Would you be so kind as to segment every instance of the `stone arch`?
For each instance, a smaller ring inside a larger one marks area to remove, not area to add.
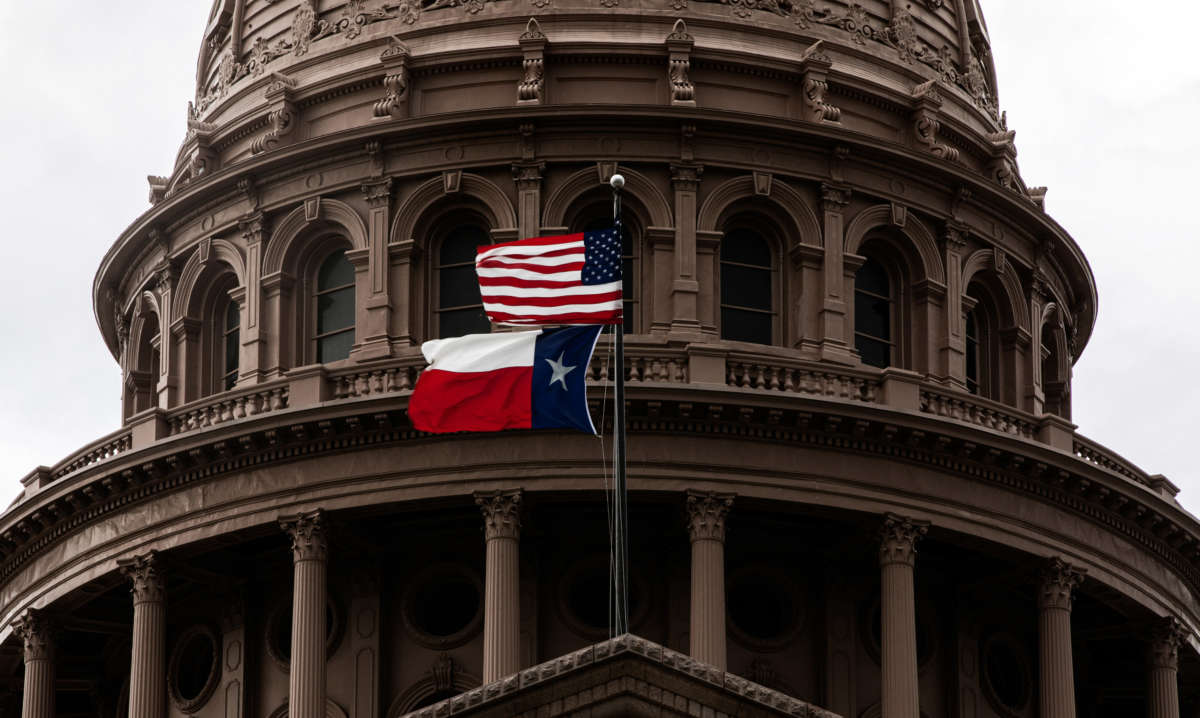
[[[283,270],[285,261],[292,253],[298,237],[302,235],[304,230],[310,223],[306,206],[302,205],[296,208],[281,221],[272,234],[263,259],[262,276],[267,277]],[[348,205],[336,200],[320,198],[318,206],[318,217],[314,222],[324,221],[337,225],[345,231],[353,249],[366,249],[368,245],[368,234],[366,226],[358,212]]]
[[[415,706],[421,701],[439,690],[438,681],[431,672],[405,689],[392,701],[385,714],[386,718],[397,718],[415,710]],[[457,669],[456,664],[450,672],[450,689],[462,693],[480,686],[482,681],[477,677]]]
[[[446,193],[444,177],[433,178],[419,185],[402,203],[393,221],[390,232],[390,242],[401,242],[415,239],[417,222],[433,205],[447,197],[466,196],[478,200],[489,213],[493,229],[515,229],[518,223],[516,214],[510,200],[496,184],[485,178],[475,174],[463,173],[460,179],[460,190],[456,193]]]
[[[886,203],[868,208],[859,213],[850,224],[845,233],[844,250],[845,254],[856,254],[869,231],[877,227],[894,227],[911,241],[920,258],[924,276],[917,279],[929,279],[945,285],[945,272],[934,236],[930,230],[919,220],[909,212],[904,223],[898,226],[892,223],[892,207]]]
[[[961,285],[964,293],[975,275],[983,271],[991,271],[993,277],[1004,292],[1012,315],[1014,325],[1020,327],[1029,327],[1030,323],[1028,307],[1014,270],[1010,263],[1005,258],[1002,264],[997,264],[998,254],[992,249],[981,249],[972,253],[963,264]]]
[[[782,208],[793,221],[799,243],[823,246],[823,238],[819,222],[811,207],[797,191],[780,180],[772,180],[769,194],[757,195],[753,176],[748,175],[731,179],[721,184],[708,195],[698,213],[697,231],[720,231],[718,225],[722,215],[732,204],[742,199],[765,198]]]
[[[215,262],[220,262],[229,266],[235,275],[238,286],[244,286],[246,279],[245,264],[241,252],[231,243],[225,240],[213,239],[207,254],[199,250],[192,253],[182,269],[173,295],[172,316],[176,318],[186,316],[197,289],[197,282],[204,271]]]
[[[331,699],[327,697],[325,708],[325,718],[348,718],[347,712]],[[269,718],[288,718],[289,714],[289,705],[287,700],[270,713]]]
[[[582,194],[597,187],[604,186],[595,167],[590,167],[578,171],[567,177],[563,184],[547,197],[542,214],[541,227],[560,227],[565,225],[565,218],[572,203]],[[670,204],[650,179],[641,173],[624,166],[618,166],[617,171],[625,177],[626,182],[624,192],[633,196],[644,206],[649,216],[650,226],[659,227],[674,227]]]

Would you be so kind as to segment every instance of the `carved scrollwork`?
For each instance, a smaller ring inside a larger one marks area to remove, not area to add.
[[[914,103],[913,126],[914,136],[917,143],[925,147],[927,151],[935,157],[955,162],[959,156],[959,151],[939,141],[938,136],[941,126],[938,113],[943,100],[936,86],[937,80],[930,80],[915,87],[912,93]]]
[[[1072,566],[1060,558],[1054,556],[1047,563],[1043,570],[1038,603],[1041,610],[1046,608],[1071,610],[1074,589],[1082,583],[1086,570]]]
[[[30,608],[13,623],[13,633],[21,640],[24,659],[26,663],[41,660],[53,661],[54,657],[54,639],[56,632],[56,627],[42,610]]]
[[[686,25],[682,19],[677,19],[667,39],[669,54],[668,80],[671,93],[671,105],[695,106],[695,91],[694,84],[689,80],[690,60],[690,53],[694,40],[687,30]]]
[[[930,523],[890,513],[885,515],[885,520],[880,529],[880,564],[901,563],[911,566],[915,563],[916,542],[927,533]]]
[[[296,562],[308,560],[324,561],[327,557],[328,551],[327,530],[324,512],[319,509],[312,512],[281,518],[280,526],[290,537],[292,541],[293,557]]]
[[[397,38],[393,38],[387,49],[382,53],[380,59],[388,69],[383,82],[385,89],[385,97],[374,104],[373,111],[374,117],[404,117],[407,104],[409,80],[408,61],[410,57],[407,46]]]
[[[118,561],[121,572],[131,583],[131,591],[134,603],[151,602],[160,602],[165,600],[165,579],[161,571],[161,561],[156,550],[132,558]]]
[[[686,505],[687,511],[689,537],[691,541],[708,540],[725,541],[725,520],[735,498],[734,494],[720,494],[713,492],[689,492]]]
[[[544,79],[544,49],[547,39],[538,22],[535,18],[529,18],[526,29],[519,39],[524,54],[523,63],[524,76],[518,86],[518,104],[539,104],[543,101]]]
[[[251,154],[258,154],[272,149],[280,143],[281,139],[291,134],[296,124],[296,107],[290,94],[297,84],[293,79],[281,73],[273,73],[271,82],[267,87],[265,94],[271,106],[266,119],[270,128],[251,143]]]
[[[475,501],[480,508],[485,522],[485,535],[487,539],[499,538],[518,539],[521,527],[520,514],[522,492],[518,489],[514,490],[487,492],[476,492]]]

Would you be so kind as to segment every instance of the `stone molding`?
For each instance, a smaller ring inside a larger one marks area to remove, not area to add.
[[[1074,590],[1082,583],[1087,570],[1072,565],[1058,557],[1052,557],[1047,562],[1042,571],[1038,601],[1039,609],[1058,609],[1070,611],[1072,607]]]
[[[915,562],[917,541],[927,533],[930,522],[889,513],[885,517],[879,532],[880,544],[880,566],[896,563],[913,566]]]
[[[152,550],[146,553],[118,561],[122,573],[131,583],[131,590],[134,604],[146,602],[161,602],[165,600],[165,578],[162,574],[162,563],[160,555],[157,551]]]
[[[475,502],[480,508],[484,518],[486,539],[519,539],[521,526],[520,517],[522,489],[513,489],[488,492],[476,492],[474,496]]]
[[[709,540],[725,542],[726,518],[735,498],[735,493],[698,492],[689,490],[687,494],[686,506],[688,515],[688,533],[691,541]]]
[[[308,561],[326,561],[328,554],[327,525],[324,511],[319,509],[309,512],[280,518],[279,525],[290,537],[292,541],[293,558],[295,562]]]

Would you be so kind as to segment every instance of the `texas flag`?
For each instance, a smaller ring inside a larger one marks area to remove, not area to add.
[[[596,431],[587,407],[585,385],[589,362],[602,327],[593,325],[548,330],[472,335],[427,341],[420,346],[429,365],[420,375],[409,404],[409,416],[415,429],[433,433],[519,429],[571,428],[595,435]]]

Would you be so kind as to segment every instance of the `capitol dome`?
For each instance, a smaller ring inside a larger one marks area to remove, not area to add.
[[[1177,487],[1088,438],[1071,422],[1071,372],[1096,323],[1097,285],[1078,243],[1044,211],[1045,188],[1025,183],[1001,102],[979,0],[216,0],[207,21],[175,167],[149,179],[150,207],[113,241],[92,285],[97,325],[123,374],[121,428],[23,479],[24,492],[0,519],[1,707],[24,716],[389,717],[616,715],[934,717],[1176,716],[1200,711],[1200,524],[1176,502]],[[494,330],[483,313],[472,263],[477,245],[605,227],[611,220],[610,176],[624,175],[625,363],[615,367],[606,337],[588,367],[593,418],[611,432],[611,378],[626,377],[631,544],[630,634],[609,635],[608,438],[549,431],[432,435],[414,430],[406,412],[426,340]]]

